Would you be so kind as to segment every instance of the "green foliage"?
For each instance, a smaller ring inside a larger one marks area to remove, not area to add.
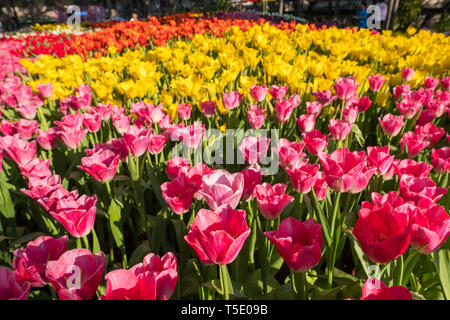
[[[402,31],[406,30],[409,26],[418,24],[416,23],[422,11],[422,7],[423,1],[421,0],[401,0],[398,9],[394,22],[394,31]]]

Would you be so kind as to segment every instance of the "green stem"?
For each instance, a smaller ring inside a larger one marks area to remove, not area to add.
[[[306,273],[304,272],[296,272],[292,270],[291,271],[291,278],[294,291],[294,292],[300,300],[308,300],[308,295],[306,277]]]
[[[225,300],[229,300],[229,295],[228,278],[228,273],[227,266],[225,265],[221,265],[219,266],[220,270],[220,277],[223,294]]]

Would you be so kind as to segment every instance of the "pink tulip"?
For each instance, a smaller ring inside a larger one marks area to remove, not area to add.
[[[10,121],[6,120],[1,120],[0,127],[0,132],[5,136],[9,135],[13,135],[17,133],[17,129],[16,124]]]
[[[390,156],[390,150],[389,146],[385,146],[381,147],[367,147],[367,162],[369,166],[376,167],[376,175],[385,175],[392,165],[394,160],[394,156]]]
[[[32,177],[40,179],[43,179],[48,177],[52,175],[52,173],[49,168],[50,160],[50,159],[45,160],[45,161],[39,158],[34,158],[34,159],[25,164],[21,165],[19,165],[19,169],[21,170],[22,175],[28,179]]]
[[[426,109],[422,111],[420,116],[422,116],[418,118],[424,118],[426,117],[421,115],[425,112],[429,113],[426,118],[430,120],[425,123],[433,121],[432,120],[436,117],[440,117],[444,114],[447,109],[447,106],[448,102],[445,102],[431,98],[430,100],[425,102]]]
[[[193,199],[194,190],[190,188],[188,181],[184,175],[180,175],[171,182],[166,182],[161,185],[161,189],[162,195],[165,201],[170,208],[177,214],[182,214],[188,211],[192,203]]]
[[[423,136],[419,135],[416,135],[414,132],[410,131],[405,133],[404,132],[403,136],[400,141],[401,151],[402,152],[406,151],[405,150],[405,146],[407,147],[408,155],[408,157],[413,158],[417,156],[421,151],[430,145],[429,141],[424,140]]]
[[[378,118],[381,127],[384,133],[389,136],[392,137],[396,136],[401,130],[404,124],[404,120],[403,116],[396,116],[389,113],[382,118]]]
[[[40,147],[46,150],[51,150],[56,145],[56,141],[54,137],[55,133],[55,129],[53,127],[44,132],[39,129],[37,131],[36,140]]]
[[[166,137],[164,135],[152,134],[150,137],[149,141],[148,150],[151,154],[156,154],[160,153],[163,149],[167,141]]]
[[[209,118],[210,117],[213,115],[217,106],[216,102],[208,100],[209,101],[203,102],[201,104],[202,111],[205,116]]]
[[[81,165],[76,166],[90,175],[95,179],[99,181],[104,182],[109,180],[113,178],[117,170],[120,160],[120,156],[108,149],[104,149],[97,152],[90,156],[84,157],[81,160]]]
[[[26,300],[30,291],[30,283],[26,282],[22,285],[21,285],[16,281],[14,272],[8,268],[0,265],[0,300]]]
[[[326,176],[324,172],[320,171],[316,173],[316,181],[314,185],[313,186],[314,193],[316,194],[317,198],[317,199],[321,201],[325,199],[326,197],[328,186],[326,182]]]
[[[67,250],[68,236],[63,236],[57,239],[47,236],[41,236],[30,242],[29,241],[25,249],[16,249],[13,253],[15,257],[13,261],[13,267],[16,279],[19,284],[23,285],[28,282],[32,287],[42,287],[47,283],[46,270],[46,266],[48,261],[56,260]]]
[[[441,199],[447,192],[447,188],[440,187],[436,187],[436,185],[432,179],[428,177],[415,177],[408,175],[401,176],[399,186],[401,195],[405,200],[414,202],[418,207],[424,208],[428,208]]]
[[[416,103],[409,98],[406,98],[400,102],[396,102],[396,105],[402,115],[407,119],[412,119],[420,109],[421,105]]]
[[[417,162],[411,159],[402,159],[404,160],[397,161],[397,160],[393,162],[393,166],[400,179],[404,175],[410,175],[416,177],[427,177],[433,168],[434,167],[424,162]]]
[[[281,221],[277,231],[264,232],[264,234],[274,245],[278,252],[289,267],[297,272],[306,272],[317,265],[321,258],[321,252],[323,241],[321,230],[321,225],[312,218],[304,222],[288,217]]]
[[[295,198],[285,193],[287,187],[286,184],[278,183],[273,186],[267,183],[262,183],[264,184],[257,185],[254,190],[254,195],[257,199],[257,203],[259,210],[263,216],[267,219],[276,219],[280,215],[287,205],[293,201]]]
[[[212,210],[216,210],[219,206],[228,205],[233,209],[237,207],[242,196],[244,187],[244,176],[240,173],[236,173],[232,174],[224,170],[220,169],[208,175],[203,176],[202,181],[202,188],[198,192],[204,199],[208,205]]]
[[[47,198],[54,192],[58,190],[62,189],[61,179],[59,175],[54,175],[42,179],[40,178],[28,177],[29,181],[28,186],[29,190],[22,188],[21,191],[26,194],[32,198],[36,201],[43,198]]]
[[[297,124],[301,132],[311,132],[313,129],[314,131],[314,127],[316,120],[316,119],[314,115],[302,114],[297,119]]]
[[[270,139],[263,137],[258,137],[250,136],[252,137],[247,137],[242,140],[241,144],[238,149],[246,161],[250,164],[254,164],[262,161],[262,159],[266,156],[270,143]]]
[[[130,122],[131,116],[128,116],[122,115],[120,116],[113,116],[112,119],[113,125],[119,134],[123,134],[127,133],[130,127]]]
[[[100,114],[96,113],[90,114],[92,113],[85,113],[83,119],[83,124],[86,129],[90,132],[96,132],[101,129],[102,123],[102,118]]]
[[[433,166],[435,171],[439,173],[444,174],[450,171],[450,147],[443,147],[440,149],[432,149],[431,156]]]
[[[306,102],[306,109],[308,114],[313,115],[315,116],[313,117],[317,117],[320,113],[322,109],[322,104],[316,101],[312,102]]]
[[[450,89],[450,76],[446,76],[441,79],[441,84],[444,90],[445,90],[449,91]]]
[[[67,129],[65,130],[57,130],[55,134],[55,136],[62,140],[64,144],[68,147],[72,149],[77,149],[81,144],[87,132],[87,130],[77,129]]]
[[[422,110],[415,124],[418,126],[422,126],[432,121],[436,118],[436,115],[434,111],[430,109],[424,109],[426,110]]]
[[[439,142],[440,139],[444,136],[445,132],[444,128],[438,128],[432,123],[428,123],[423,126],[416,126],[415,129],[416,134],[422,137],[425,141],[429,141],[430,143],[429,145],[432,147]]]
[[[183,143],[189,148],[193,148],[196,149],[202,140],[206,130],[205,129],[205,125],[200,122],[196,121],[195,123],[183,129],[181,129],[181,135]]]
[[[259,86],[253,85],[250,90],[250,92],[253,98],[258,102],[260,102],[264,100],[267,92],[267,88],[264,84],[264,86]]]
[[[189,119],[191,115],[192,107],[187,103],[183,104],[179,104],[177,109],[177,113],[180,120],[184,121]]]
[[[370,75],[368,79],[370,88],[373,92],[378,92],[381,88],[386,80],[387,79],[384,79],[382,75],[375,75],[377,76]]]
[[[318,102],[324,107],[330,105],[333,101],[337,99],[337,97],[332,95],[331,91],[330,90],[324,91],[318,90],[314,92],[313,92]]]
[[[296,94],[291,95],[288,99],[288,101],[292,104],[294,108],[296,108],[300,105],[301,99],[300,101],[300,96]]]
[[[412,300],[412,295],[408,289],[402,286],[393,286],[388,288],[383,282],[375,278],[369,278],[364,284],[362,290],[362,296],[360,300]]]
[[[280,101],[276,101],[275,105],[276,119],[279,123],[281,122],[286,123],[289,119],[293,111],[294,107],[294,105],[288,100],[278,100]]]
[[[17,131],[19,134],[20,138],[27,140],[31,139],[38,128],[38,122],[33,120],[33,121],[28,120],[24,119],[21,119],[16,123],[17,127]]]
[[[213,169],[209,168],[206,164],[202,163],[198,163],[191,167],[186,167],[182,168],[181,174],[185,176],[188,182],[190,187],[194,192],[194,198],[198,200],[202,199],[201,195],[197,193],[201,189],[203,176],[210,174],[215,171]]]
[[[254,129],[258,129],[261,127],[265,120],[266,116],[266,111],[263,107],[259,108],[258,107],[257,105],[249,105],[248,118],[248,119],[250,126]]]
[[[39,97],[33,96],[31,102],[30,100],[29,104],[20,105],[16,107],[16,111],[24,118],[30,120],[34,119],[36,117],[37,109],[41,106],[43,105],[42,99],[41,101]]]
[[[303,152],[304,146],[305,148],[305,143],[296,141],[291,142],[284,138],[280,138],[278,142],[277,148],[271,148],[277,154],[279,158],[280,164],[283,168],[291,167],[298,161],[307,155]]]
[[[222,101],[225,108],[229,110],[235,109],[237,107],[241,104],[242,97],[243,95],[237,91],[232,91],[234,92],[222,93]]]
[[[49,281],[61,300],[89,300],[93,297],[102,278],[105,258],[103,252],[92,254],[88,249],[73,249],[61,255],[58,260],[48,262],[47,265],[46,275]]]
[[[429,89],[435,90],[438,85],[439,85],[439,79],[431,78],[433,77],[426,76],[424,82],[426,88]]]
[[[304,194],[309,192],[314,185],[318,177],[316,177],[320,167],[319,164],[309,164],[305,162],[299,160],[291,167],[285,168],[288,174],[292,184],[297,192]]]
[[[335,119],[330,119],[330,122],[328,127],[331,134],[335,140],[344,140],[347,136],[352,130],[353,126],[354,125],[343,120]]]
[[[167,167],[165,170],[167,177],[171,180],[172,180],[178,177],[182,172],[184,168],[189,168],[189,161],[186,159],[178,157],[174,157],[176,158],[169,159],[168,162]]]
[[[246,218],[246,214],[244,210],[234,210],[229,206],[223,206],[214,211],[204,209],[200,209],[190,227],[189,234],[183,238],[193,249],[202,263],[206,265],[214,264],[225,265],[234,261],[250,233],[250,229],[247,225]]]
[[[105,275],[106,285],[106,290],[105,295],[100,296],[99,300],[156,300],[156,279],[150,274],[142,276],[139,282],[138,277],[131,270],[123,269],[117,269],[112,271],[111,271]]]
[[[409,226],[411,234],[411,246],[416,250],[421,248],[420,253],[427,254],[437,251],[450,235],[450,217],[446,212],[444,207],[439,205],[434,205],[427,209],[423,209],[415,210],[413,215],[410,216]]]
[[[282,86],[272,85],[270,89],[268,90],[271,96],[277,101],[284,99],[289,88],[286,86]]]
[[[327,147],[328,143],[328,135],[324,134],[322,134],[319,129],[318,131],[317,129],[307,133],[302,133],[302,137],[305,144],[306,150],[307,148],[308,153],[315,155],[316,155],[321,152]]]
[[[407,68],[403,68],[401,72],[401,73],[403,80],[403,81],[408,82],[411,80],[415,73],[414,69]]]
[[[53,87],[52,83],[38,83],[36,87],[37,89],[44,98],[50,98],[53,94]]]
[[[350,77],[344,78],[338,77],[338,78],[336,82],[333,86],[334,89],[336,93],[336,96],[341,100],[348,100],[353,98],[356,97],[359,84],[356,84],[356,79],[352,76],[348,76]]]
[[[257,164],[253,164],[246,168],[241,171],[242,174],[244,179],[244,187],[243,192],[242,199],[247,201],[253,198],[254,196],[253,192],[256,186],[262,183],[262,174],[260,166]]]
[[[409,85],[398,85],[394,87],[393,92],[393,93],[395,100],[399,100],[401,97],[403,98],[407,97],[410,94],[411,90]]]
[[[363,96],[363,97],[355,99],[355,102],[353,102],[353,106],[355,106],[358,108],[358,112],[364,112],[371,106],[372,102],[367,96]],[[345,115],[345,111],[344,109],[344,113]]]
[[[133,125],[129,127],[126,133],[123,134],[122,138],[129,151],[133,156],[138,157],[144,154],[149,146],[150,136],[153,129],[140,129]]]
[[[5,148],[7,155],[15,162],[20,165],[25,165],[30,161],[35,158],[36,150],[36,141],[29,142],[25,140],[20,139],[16,139],[14,143]]]

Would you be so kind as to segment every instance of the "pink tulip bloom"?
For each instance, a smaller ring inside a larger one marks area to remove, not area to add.
[[[7,146],[4,150],[11,159],[15,162],[20,165],[24,165],[35,158],[36,150],[36,141],[29,142],[25,140],[20,139],[16,139],[12,145]]]
[[[112,119],[113,125],[119,134],[123,134],[127,133],[130,127],[130,124],[131,116],[128,116],[123,115],[119,116],[116,116],[112,117]]]
[[[29,241],[25,249],[17,249],[12,253],[14,254],[13,267],[16,279],[19,284],[23,285],[28,282],[32,287],[41,287],[48,283],[46,275],[46,267],[48,261],[56,260],[67,250],[68,236],[63,236],[57,239],[47,236],[41,236],[30,242]]]
[[[16,107],[16,111],[24,118],[30,120],[35,118],[36,117],[37,109],[41,106],[43,105],[42,99],[41,101],[39,97],[33,95],[32,99],[29,104],[20,105]]]
[[[55,129],[52,127],[45,131],[45,132],[39,129],[37,131],[36,140],[40,147],[46,150],[51,150],[56,145],[55,134]]]
[[[253,85],[250,90],[250,92],[253,98],[258,102],[260,102],[264,100],[267,92],[267,88],[264,84],[264,86],[259,86]]]
[[[276,101],[275,105],[276,119],[279,123],[281,122],[286,123],[289,119],[292,113],[295,106],[288,100],[278,100],[280,101]]]
[[[353,124],[356,122],[359,112],[358,106],[352,105],[354,106],[350,106],[344,107],[343,114],[343,118],[342,120],[348,123]]]
[[[338,77],[337,81],[333,86],[333,87],[336,93],[337,98],[341,100],[348,100],[356,97],[359,84],[356,84],[356,79],[352,76],[345,78]]]
[[[440,117],[444,114],[447,109],[448,102],[445,102],[431,98],[429,101],[425,102],[426,109],[422,111],[420,116],[424,118],[426,116],[422,116],[423,112],[428,112],[427,119],[429,119],[430,120],[425,122],[430,122],[436,117]]]
[[[367,162],[369,166],[376,167],[376,175],[384,175],[391,167],[395,157],[390,155],[390,150],[389,146],[377,147],[372,147],[368,146],[367,149]]]
[[[253,192],[256,186],[262,183],[262,174],[260,166],[257,164],[253,164],[246,168],[241,171],[242,174],[244,179],[244,186],[242,198],[243,200],[247,201],[251,200],[254,196]]]
[[[324,172],[320,171],[316,173],[316,181],[313,186],[314,193],[316,194],[318,200],[322,201],[326,198],[326,194],[327,192],[328,186],[326,182],[326,176]]]
[[[443,89],[449,91],[450,89],[450,76],[446,76],[441,79],[441,84]]]
[[[50,159],[45,160],[45,161],[39,158],[34,158],[34,159],[25,164],[21,165],[19,165],[19,169],[21,170],[22,175],[28,179],[31,177],[42,179],[46,178],[52,175],[52,173],[49,168],[50,160]]]
[[[424,82],[426,88],[429,89],[435,90],[438,85],[439,85],[439,79],[431,78],[433,77],[426,76]]]
[[[408,157],[413,158],[417,156],[421,151],[430,145],[430,142],[425,140],[424,139],[421,135],[416,135],[414,132],[410,131],[405,133],[404,132],[403,136],[400,141],[401,151],[402,152],[406,151],[405,150],[405,146],[407,147],[408,155]]]
[[[117,269],[112,271],[111,271],[105,275],[106,285],[106,290],[105,295],[100,296],[99,300],[156,300],[156,281],[152,274],[145,274],[140,276],[140,281],[133,271],[126,269]]]
[[[30,291],[30,282],[25,282],[22,286],[16,281],[14,272],[8,268],[0,265],[0,300],[26,300]]]
[[[378,118],[381,127],[384,133],[389,136],[392,137],[396,136],[401,130],[404,124],[404,120],[403,116],[396,116],[389,113],[385,115],[382,119]]]
[[[38,128],[38,122],[34,120],[32,121],[24,119],[21,119],[16,123],[17,127],[17,131],[19,134],[20,138],[27,140],[31,139]]]
[[[38,83],[36,87],[38,91],[39,91],[43,98],[50,98],[53,94],[53,87],[52,83],[40,83],[39,85]]]
[[[194,192],[194,198],[198,200],[202,199],[201,195],[196,192],[201,189],[203,176],[210,174],[215,171],[213,169],[209,168],[206,164],[202,163],[198,163],[191,167],[186,167],[182,169],[182,173],[186,178],[188,182],[190,187]]]
[[[241,144],[238,149],[246,161],[250,164],[254,164],[262,161],[262,159],[266,156],[270,143],[270,139],[263,137],[258,137],[250,136],[252,137],[247,137],[242,140]]]
[[[424,162],[417,162],[411,159],[405,159],[393,162],[393,166],[400,179],[404,175],[410,175],[416,177],[427,177],[433,168],[434,167]]]
[[[259,210],[263,216],[267,219],[276,219],[280,215],[287,205],[293,201],[295,198],[285,193],[287,187],[286,184],[278,183],[272,186],[268,183],[262,183],[264,184],[257,185],[254,190],[254,195],[257,199],[257,203]]]
[[[258,129],[261,127],[265,120],[266,116],[266,111],[263,107],[259,108],[258,107],[257,105],[249,105],[248,118],[248,119],[250,126],[254,129]]]
[[[95,294],[102,277],[105,259],[103,251],[93,255],[88,249],[73,249],[66,252],[60,256],[58,260],[48,262],[47,265],[46,275],[49,281],[61,300],[90,300]]]
[[[237,207],[242,196],[244,187],[244,176],[240,173],[231,174],[225,170],[219,169],[208,175],[203,176],[202,181],[202,188],[198,192],[203,198],[211,209],[216,210],[219,206],[228,205],[233,209]]]
[[[308,114],[313,115],[315,116],[313,117],[317,117],[320,113],[322,109],[322,104],[316,101],[312,102],[306,102],[306,109]]]
[[[187,236],[184,237],[185,241],[190,245],[195,252],[202,263],[206,265],[216,264],[221,265],[226,265],[234,261],[250,233],[250,229],[247,225],[246,218],[246,214],[244,210],[234,210],[229,206],[223,206],[214,211],[204,209],[200,209],[191,225]]]
[[[277,101],[284,99],[289,88],[286,86],[282,86],[272,85],[270,89],[268,90],[271,96]]]
[[[200,104],[202,109],[203,114],[207,117],[210,117],[215,114],[214,113],[217,106],[216,102],[209,100],[205,102],[203,102]]]
[[[189,168],[189,161],[186,159],[178,157],[174,157],[176,158],[169,159],[168,162],[167,167],[165,171],[169,180],[172,180],[178,177],[182,172],[184,168]]]
[[[393,92],[394,98],[395,100],[399,100],[400,98],[404,98],[408,96],[410,94],[411,90],[410,86],[408,85],[398,85],[394,87]]]
[[[375,75],[377,76],[370,75],[368,79],[370,88],[373,92],[378,92],[381,88],[386,80],[387,79],[384,79],[382,75]]]
[[[351,152],[346,148],[344,147],[335,151],[331,154],[320,152],[318,155],[320,161],[324,169],[326,176],[326,182],[331,189],[338,192],[346,192],[353,188],[357,184],[359,176],[363,173],[366,166],[364,153]]]
[[[436,118],[436,115],[434,111],[430,109],[424,109],[426,110],[422,110],[415,124],[415,125],[420,126],[422,126],[432,121]]]
[[[81,165],[76,166],[90,175],[95,179],[99,181],[104,182],[109,180],[113,178],[117,170],[120,160],[120,156],[112,151],[107,149],[102,149],[90,156],[84,157],[81,160]]]
[[[81,144],[87,132],[87,130],[77,129],[68,129],[64,130],[57,130],[55,134],[55,136],[59,138],[66,146],[72,149],[77,149]]]
[[[415,177],[408,175],[403,175],[400,179],[399,187],[401,196],[407,201],[411,201],[415,203],[418,207],[427,209],[442,198],[447,192],[447,188],[437,187],[433,180],[428,177]]]
[[[0,127],[0,131],[4,136],[13,135],[17,133],[17,129],[16,124],[10,121],[6,120],[1,120]]]
[[[328,143],[328,135],[324,134],[322,134],[319,129],[318,131],[317,129],[307,133],[302,133],[303,142],[305,143],[305,146],[307,150],[310,154],[316,155],[321,152],[327,147]]]
[[[301,132],[311,132],[313,129],[314,131],[314,127],[316,120],[316,119],[314,115],[302,114],[297,119],[297,124]]]
[[[291,167],[285,168],[288,174],[292,184],[297,192],[304,194],[309,192],[314,185],[318,177],[316,177],[320,167],[319,164],[309,164],[305,162],[299,160]]]
[[[284,138],[280,138],[278,142],[277,148],[271,148],[277,154],[279,158],[280,164],[283,168],[291,167],[298,161],[306,156],[306,155],[303,151],[306,143],[297,141],[291,142]]]
[[[371,106],[372,102],[367,96],[363,96],[363,97],[355,99],[355,102],[353,102],[353,106],[355,106],[358,108],[358,112],[364,112]],[[344,113],[345,115],[345,111],[344,109]]]
[[[321,225],[311,218],[304,222],[289,217],[282,220],[277,231],[264,232],[264,234],[274,245],[278,252],[289,267],[296,272],[306,272],[317,265],[321,258],[321,252],[323,241],[321,230]]]
[[[415,73],[414,69],[407,68],[403,68],[405,69],[402,69],[401,73],[403,80],[403,81],[408,82],[411,80]]]
[[[129,151],[133,156],[138,157],[144,154],[149,146],[150,136],[153,129],[140,129],[132,124],[129,128],[127,132],[123,134],[122,138]]]
[[[361,173],[357,178],[356,176],[356,181],[354,185],[348,190],[348,192],[354,194],[359,193],[365,188],[366,188],[371,179],[377,170],[376,167],[364,167]]]
[[[59,175],[54,175],[43,179],[31,177],[28,178],[29,180],[28,186],[29,190],[23,188],[21,191],[32,198],[36,201],[42,198],[47,198],[54,192],[58,190],[62,189],[61,179]]]
[[[443,147],[440,149],[432,149],[431,156],[433,166],[435,171],[439,173],[444,174],[450,171],[450,147]]]
[[[383,282],[375,278],[369,278],[364,284],[362,290],[362,296],[360,300],[412,300],[412,295],[408,289],[402,286],[393,286],[388,288]]]
[[[418,104],[408,98],[406,98],[400,102],[396,102],[396,105],[402,115],[407,119],[412,119],[420,109],[422,104]]]
[[[328,127],[331,134],[335,140],[344,140],[347,136],[352,130],[353,126],[354,125],[343,120],[335,119],[330,119],[330,122]]]
[[[170,208],[177,214],[181,214],[186,213],[189,209],[192,203],[193,199],[194,190],[190,188],[189,182],[184,175],[180,175],[171,182],[166,182],[161,185],[161,189],[162,195],[165,201]]]
[[[160,153],[163,149],[167,141],[166,137],[164,135],[152,134],[150,137],[149,141],[148,150],[151,154],[156,154]]]
[[[90,114],[92,113],[85,113],[83,119],[83,124],[86,129],[90,132],[96,132],[101,129],[102,123],[102,118],[100,114],[96,113]]]
[[[333,101],[337,99],[337,97],[332,95],[331,91],[329,90],[324,91],[318,90],[314,92],[313,92],[318,102],[324,107],[330,105]]]
[[[429,141],[430,142],[430,146],[432,147],[439,142],[442,137],[444,136],[445,132],[444,128],[438,128],[432,123],[428,123],[423,126],[416,126],[415,129],[416,134],[422,137],[425,141]]]
[[[237,91],[232,91],[234,92],[229,92],[227,93],[223,92],[222,95],[222,99],[223,105],[226,109],[230,110],[234,109],[240,105],[241,103],[242,97],[243,95]]]
[[[189,119],[191,115],[192,107],[187,103],[183,104],[179,104],[177,109],[177,113],[180,120],[184,121]]]
[[[288,101],[295,107],[293,108],[297,108],[300,104],[301,103],[300,96],[296,94],[291,95],[288,99]]]
[[[205,129],[205,125],[200,122],[197,121],[193,124],[188,126],[180,130],[183,143],[189,148],[191,148],[195,149],[198,147],[202,140],[206,130]]]

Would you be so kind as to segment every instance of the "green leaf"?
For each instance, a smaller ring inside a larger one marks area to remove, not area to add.
[[[142,262],[143,258],[149,253],[150,253],[150,249],[149,246],[148,241],[143,241],[142,243],[138,245],[131,255],[129,263],[129,265],[133,266],[141,262]]]
[[[0,179],[0,211],[4,217],[7,222],[7,226],[12,226],[14,229],[16,224],[15,218],[15,214],[14,205],[11,198],[10,191],[13,187],[13,186],[9,184],[5,181],[2,179]]]
[[[117,203],[113,198],[108,209],[109,219],[111,231],[113,235],[114,240],[116,244],[121,250],[125,250],[123,233],[122,233],[121,210],[120,206]]]
[[[435,262],[436,267],[445,297],[447,300],[450,299],[450,249],[441,249],[433,253],[433,257]]]
[[[29,233],[22,237],[17,239],[11,243],[11,247],[16,246],[26,242],[32,241],[33,240],[40,236],[44,236],[47,235],[41,232],[35,232],[33,233]]]

